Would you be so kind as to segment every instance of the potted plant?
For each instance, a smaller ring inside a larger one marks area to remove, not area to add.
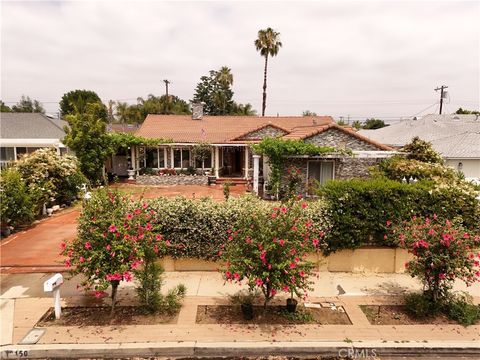
[[[258,292],[250,290],[242,290],[230,296],[231,303],[236,305],[240,305],[243,317],[246,320],[252,320],[254,316],[253,305],[254,301],[258,296]]]

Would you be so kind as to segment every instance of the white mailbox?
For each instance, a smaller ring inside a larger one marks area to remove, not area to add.
[[[58,273],[57,273],[49,279],[44,282],[44,292],[49,292],[53,291],[61,285],[62,285],[64,281],[63,278],[62,274]]]
[[[64,282],[64,280],[62,274],[58,273],[57,273],[49,279],[44,282],[44,292],[52,292],[53,290],[54,305],[55,311],[55,319],[59,319],[61,314],[60,291],[60,287]]]

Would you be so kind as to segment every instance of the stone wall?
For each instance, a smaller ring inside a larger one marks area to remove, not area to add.
[[[335,129],[329,129],[321,133],[308,138],[304,140],[306,143],[310,143],[314,144],[318,146],[329,146],[334,147],[340,149],[349,149],[355,151],[379,151],[380,149],[366,141],[361,140],[352,135],[347,134],[342,131]]]
[[[334,161],[334,179],[339,180],[345,180],[355,178],[369,178],[369,168],[384,159],[378,158],[358,158],[345,156],[340,158],[287,158],[284,164],[285,166],[282,174],[281,187],[285,187],[288,181],[287,169],[292,166],[297,167],[301,172],[301,192],[306,194],[308,187],[308,161]]]
[[[140,175],[136,177],[136,184],[143,185],[208,185],[208,176],[200,175]]]
[[[273,126],[267,126],[262,128],[255,131],[253,131],[240,138],[243,140],[254,140],[261,139],[269,137],[277,137],[282,136],[286,134],[286,132],[280,129]]]

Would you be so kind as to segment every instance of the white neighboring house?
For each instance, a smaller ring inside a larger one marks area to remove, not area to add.
[[[423,140],[431,142],[435,150],[440,153],[445,160],[446,164],[457,170],[461,171],[468,180],[480,181],[480,117],[477,115],[468,115],[446,114],[444,115],[427,115],[418,120],[405,120],[380,129],[372,130],[359,130],[361,134],[371,139],[396,148],[401,148],[412,140],[413,137],[417,136]]]
[[[22,154],[30,153],[40,148],[49,147],[54,147],[60,155],[61,154],[68,152],[68,148],[62,143],[65,133],[63,127],[68,123],[62,120],[49,117],[39,113],[0,113],[0,166],[2,169],[7,167],[12,163],[19,159]]]

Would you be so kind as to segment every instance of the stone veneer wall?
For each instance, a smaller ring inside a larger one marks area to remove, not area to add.
[[[310,143],[314,144],[318,146],[329,146],[334,147],[340,149],[344,149],[344,148],[356,151],[379,151],[380,149],[373,145],[365,141],[363,141],[353,136],[336,129],[330,129],[321,133],[308,138],[304,140],[306,143]]]
[[[262,139],[268,137],[277,137],[282,136],[286,134],[286,132],[282,130],[272,126],[267,126],[265,127],[251,132],[242,137],[241,136],[241,140],[251,140]]]
[[[139,175],[136,179],[136,184],[143,185],[208,185],[208,176],[202,175],[143,175]]]
[[[306,193],[308,186],[308,180],[307,176],[308,170],[308,161],[334,161],[334,179],[339,180],[345,180],[355,178],[369,178],[369,168],[377,164],[384,159],[380,158],[358,158],[345,156],[341,158],[326,158],[322,159],[314,158],[292,158],[286,159],[284,170],[282,174],[281,187],[287,186],[287,169],[291,166],[295,166],[301,170],[301,176],[302,184],[301,193]]]

